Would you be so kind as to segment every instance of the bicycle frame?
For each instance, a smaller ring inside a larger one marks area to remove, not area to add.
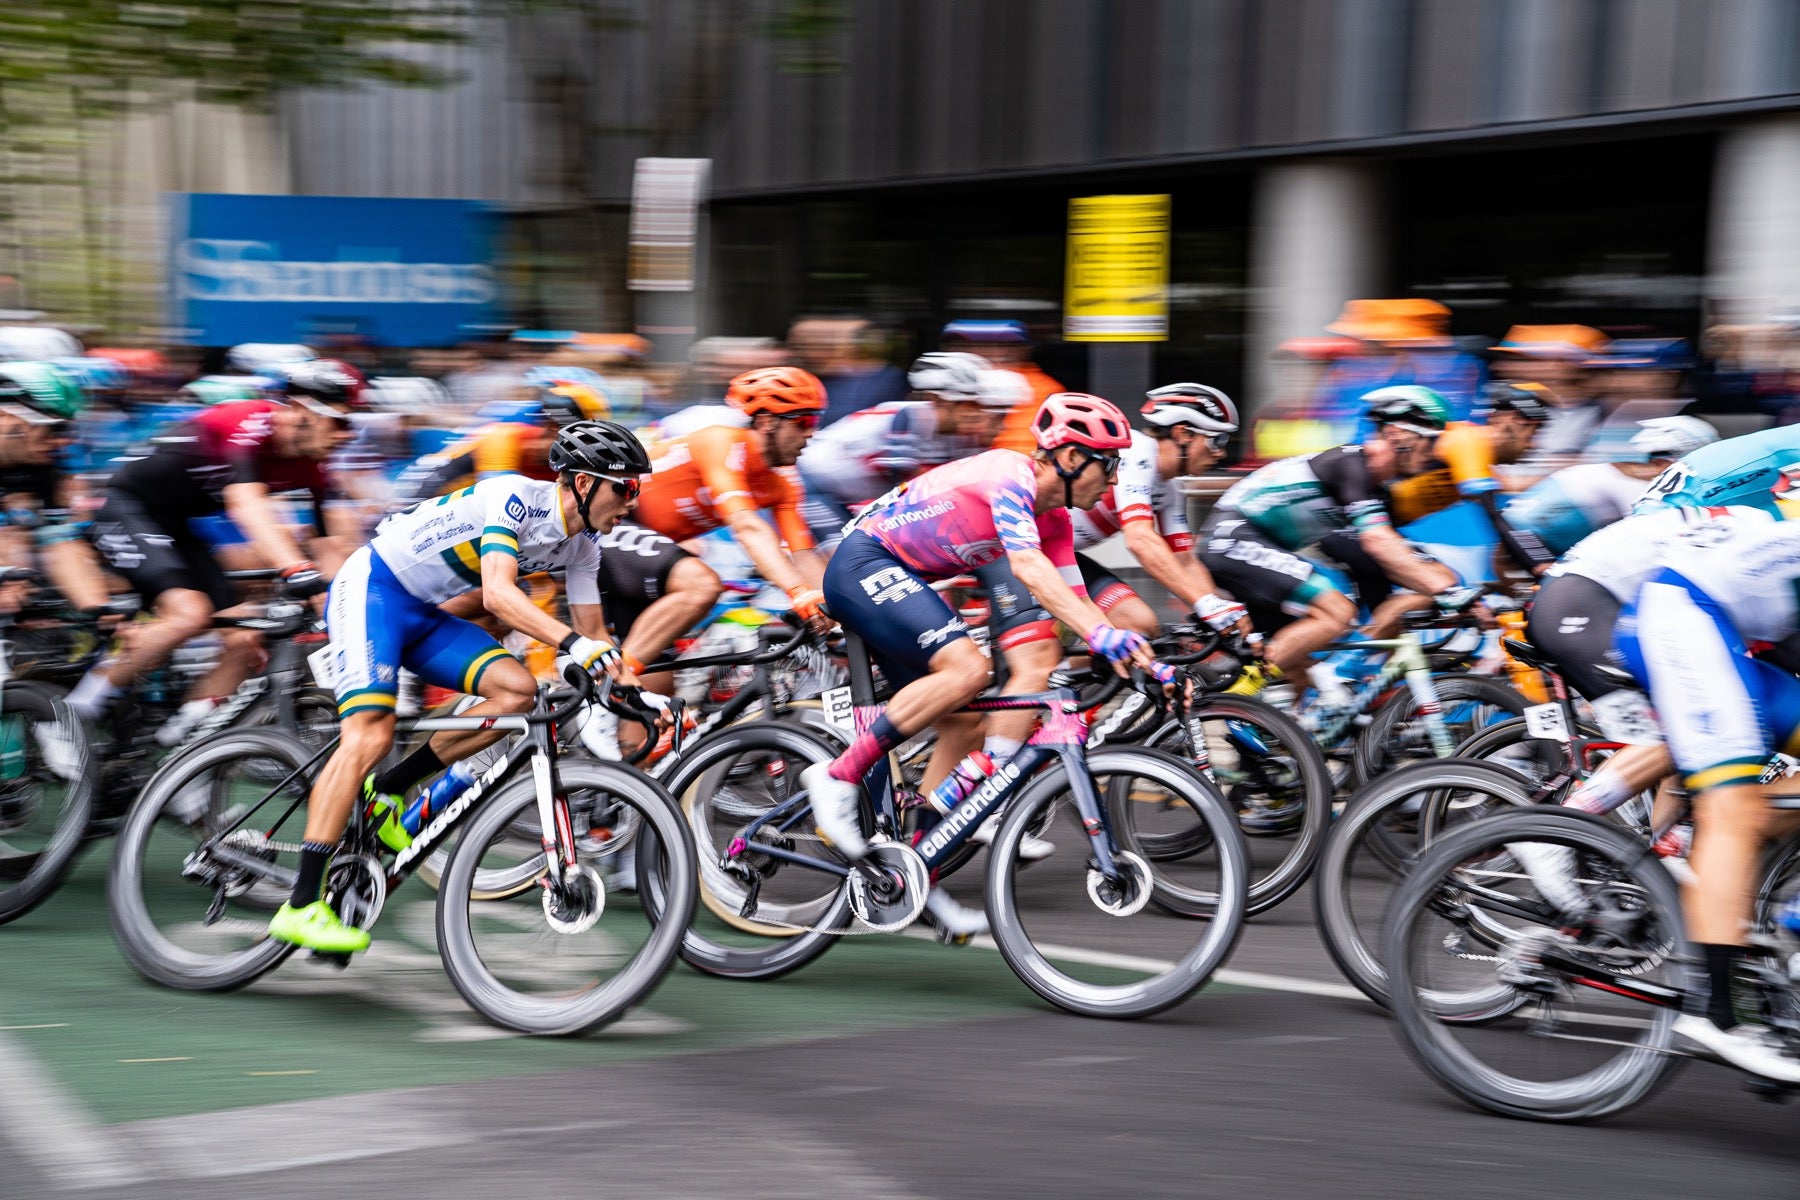
[[[1332,643],[1331,650],[1353,649],[1390,652],[1373,678],[1352,689],[1354,703],[1315,730],[1315,736],[1321,745],[1334,745],[1343,738],[1356,718],[1369,712],[1396,681],[1402,677],[1421,712],[1435,756],[1442,758],[1455,754],[1455,743],[1443,718],[1442,704],[1436,692],[1428,659],[1418,639],[1409,631],[1394,638]]]

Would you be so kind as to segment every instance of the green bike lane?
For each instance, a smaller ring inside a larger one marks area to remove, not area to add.
[[[134,973],[114,945],[103,902],[105,854],[91,852],[59,894],[28,917],[1,930],[9,968],[0,974],[0,1040],[39,1067],[45,1079],[87,1118],[105,1124],[434,1084],[524,1076],[596,1065],[974,1019],[1024,1015],[1046,1010],[993,952],[892,936],[850,937],[803,970],[778,981],[743,983],[706,978],[679,964],[641,1007],[617,1024],[581,1038],[546,1040],[513,1036],[491,1027],[469,1010],[445,977],[431,938],[433,892],[418,887],[395,895],[383,916],[371,951],[341,970],[297,956],[247,990],[219,995],[176,992],[146,982]]]

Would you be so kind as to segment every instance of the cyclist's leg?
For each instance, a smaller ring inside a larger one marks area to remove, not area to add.
[[[1629,744],[1570,794],[1564,803],[1594,813],[1608,813],[1672,772],[1674,764],[1662,740],[1647,698],[1637,690],[1620,686],[1596,669],[1602,665],[1620,667],[1624,664],[1613,644],[1613,631],[1621,605],[1609,590],[1593,580],[1578,575],[1551,575],[1542,582],[1528,614],[1526,638],[1553,661],[1566,682],[1593,705],[1603,735]]]
[[[1054,619],[1016,579],[1004,557],[978,569],[974,574],[989,596],[995,642],[1005,659],[1008,675],[1003,694],[1015,695],[1044,691],[1063,654]],[[987,723],[986,751],[997,759],[1014,755],[1035,729],[1041,714],[1034,709],[990,714]],[[974,746],[973,738],[965,733],[966,745],[946,749],[941,741],[925,778],[928,788],[940,781]]]
[[[1340,531],[1321,539],[1319,550],[1345,568],[1350,574],[1358,596],[1372,614],[1362,630],[1363,636],[1374,639],[1393,637],[1399,632],[1404,614],[1432,606],[1431,598],[1397,588],[1381,566],[1363,547],[1355,534]],[[1429,557],[1415,550],[1420,558]]]
[[[1254,627],[1266,637],[1264,657],[1286,676],[1303,679],[1314,655],[1348,631],[1356,617],[1356,604],[1338,590],[1315,564],[1266,540],[1243,519],[1226,517],[1208,523],[1201,558],[1217,583],[1247,608]]]
[[[1645,584],[1618,624],[1618,645],[1635,676],[1647,686],[1678,768],[1685,772],[1696,815],[1696,835],[1689,861],[1696,879],[1683,896],[1688,934],[1707,966],[1707,986],[1693,989],[1705,999],[1704,1014],[1721,1030],[1737,1024],[1730,1000],[1731,964],[1746,943],[1753,915],[1752,894],[1756,865],[1771,824],[1766,794],[1757,780],[1777,741],[1790,742],[1800,719],[1800,680],[1748,657],[1745,644],[1719,606],[1701,588],[1675,572],[1664,570]]]
[[[860,635],[896,690],[882,715],[833,762],[808,768],[804,775],[820,830],[848,855],[858,857],[865,848],[856,821],[857,784],[891,749],[976,697],[991,679],[988,659],[974,643],[965,624],[936,592],[871,538],[859,532],[846,537],[826,570],[824,590],[832,612],[847,630]]]
[[[1161,631],[1161,623],[1152,607],[1114,573],[1085,554],[1077,554],[1076,560],[1090,597],[1114,626],[1131,630],[1147,638],[1155,638]]]

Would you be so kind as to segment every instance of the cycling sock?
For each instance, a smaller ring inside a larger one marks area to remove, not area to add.
[[[397,764],[377,774],[374,781],[374,787],[377,792],[390,795],[403,795],[413,787],[445,769],[446,765],[433,750],[428,741]]]
[[[1633,794],[1619,772],[1603,768],[1593,776],[1577,785],[1564,801],[1564,806],[1600,816],[1611,812],[1623,804]]]
[[[1704,1015],[1721,1029],[1729,1029],[1738,1024],[1732,1001],[1732,989],[1735,962],[1741,951],[1736,945],[1696,944],[1705,962],[1706,982],[1704,1012],[1693,1015]]]
[[[323,895],[324,873],[336,846],[307,841],[302,843],[297,870],[296,881],[289,903],[296,908],[303,907],[321,899]]]
[[[69,693],[65,702],[80,717],[90,720],[97,719],[120,690],[99,668],[88,672]]]
[[[905,740],[906,736],[893,726],[884,713],[877,717],[869,730],[858,736],[851,746],[829,765],[828,775],[845,782],[859,783],[882,757]]]

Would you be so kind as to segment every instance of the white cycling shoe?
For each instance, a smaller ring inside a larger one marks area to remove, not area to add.
[[[962,905],[942,888],[934,886],[928,891],[924,906],[944,935],[957,940],[988,934],[990,927],[984,911]]]
[[[1037,862],[1049,857],[1056,851],[1054,843],[1036,836],[1027,831],[1019,841],[1018,857],[1025,862]],[[970,835],[971,842],[990,846],[999,829],[1005,813],[1003,809],[994,813]]]
[[[847,858],[859,859],[867,852],[867,843],[861,832],[859,817],[859,788],[854,784],[837,779],[829,774],[829,764],[810,765],[801,774],[802,783],[808,794],[818,833]]]
[[[1787,1084],[1800,1084],[1800,1060],[1785,1053],[1777,1036],[1762,1026],[1740,1024],[1728,1030],[1720,1028],[1707,1017],[1683,1014],[1675,1020],[1673,1032],[1703,1048],[1728,1064],[1760,1078]]]

